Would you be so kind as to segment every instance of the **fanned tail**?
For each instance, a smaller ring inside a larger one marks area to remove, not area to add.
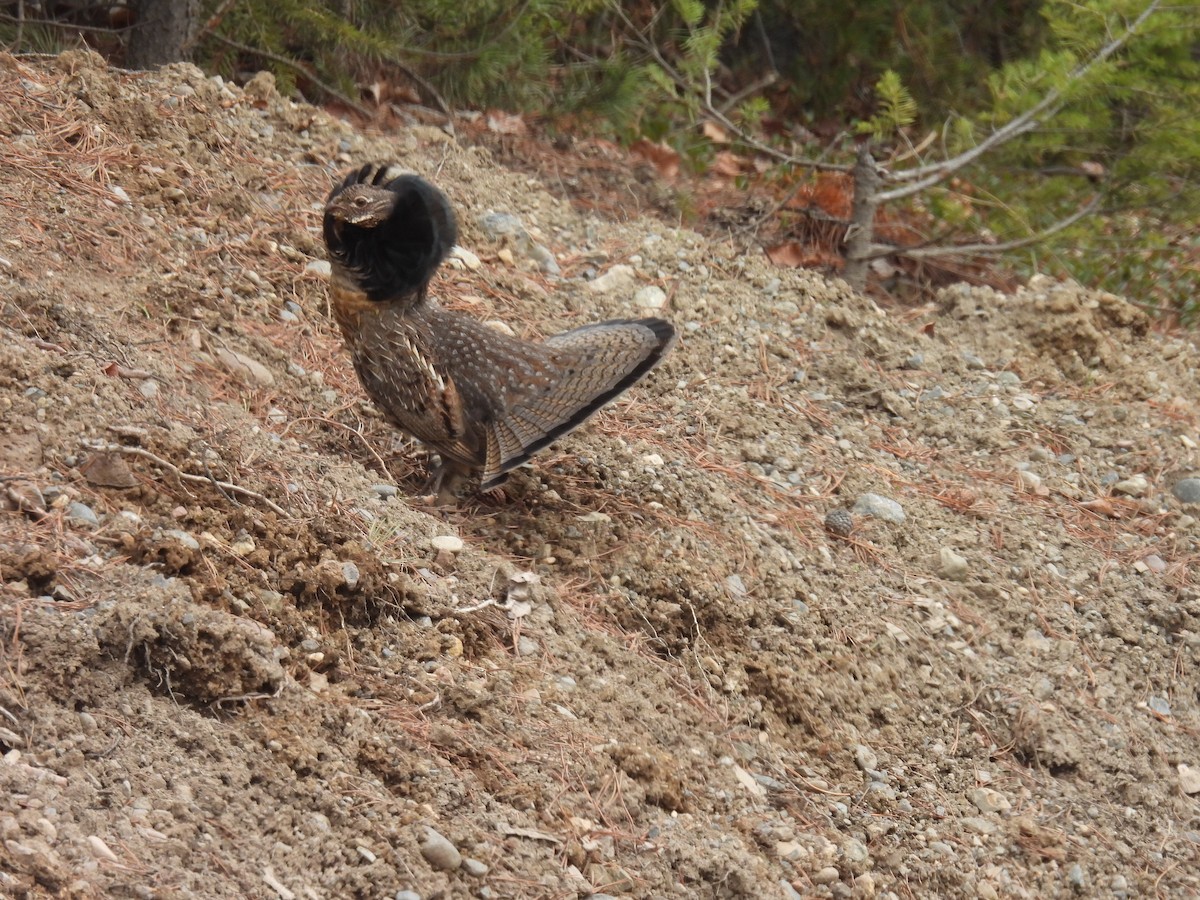
[[[660,362],[676,340],[675,326],[659,318],[613,320],[585,326],[553,336],[544,341],[558,365],[556,380],[542,388],[529,391],[512,404],[503,417],[492,423],[487,433],[487,457],[481,481],[483,491],[498,485],[506,472],[524,463],[534,454],[584,423],[588,418],[640,380]]]

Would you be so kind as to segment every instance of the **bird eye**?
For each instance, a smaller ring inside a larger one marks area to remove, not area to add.
[[[368,199],[367,197],[361,195],[354,198],[353,203],[355,207],[361,208],[367,205]]]

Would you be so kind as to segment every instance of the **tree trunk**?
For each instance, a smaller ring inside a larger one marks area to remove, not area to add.
[[[126,68],[144,70],[188,59],[200,22],[200,0],[137,0],[133,5],[135,21],[129,37],[126,53]]]
[[[869,142],[864,142],[858,149],[857,160],[853,171],[854,193],[852,205],[851,222],[846,235],[846,262],[843,274],[844,280],[857,292],[865,290],[871,253],[873,249],[874,223],[881,179],[874,160],[871,155]]]

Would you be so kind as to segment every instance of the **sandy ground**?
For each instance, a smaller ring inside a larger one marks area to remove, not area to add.
[[[281,99],[263,77],[240,90],[183,67],[133,76],[78,52],[47,60],[0,58],[0,754],[0,895],[7,897],[426,898],[1183,897],[1200,895],[1200,590],[1196,586],[1198,431],[1196,345],[1154,332],[1135,304],[1039,278],[1012,295],[952,287],[926,308],[890,313],[828,281],[644,217],[618,224],[580,214],[542,185],[427,127],[364,137],[322,111]],[[458,207],[465,255],[434,282],[442,301],[530,336],[653,308],[679,325],[681,344],[652,378],[492,493],[445,514],[421,504],[425,451],[393,433],[364,399],[328,318],[318,225],[322,198],[339,171],[385,158],[434,179]],[[525,234],[497,235],[492,212],[518,217]]]

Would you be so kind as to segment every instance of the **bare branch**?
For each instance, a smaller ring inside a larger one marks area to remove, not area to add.
[[[919,167],[890,175],[890,180],[897,182],[913,182],[878,195],[878,202],[885,203],[914,195],[938,183],[960,169],[972,163],[996,147],[1034,129],[1045,120],[1054,116],[1061,109],[1062,91],[1052,87],[1038,103],[991,134],[977,145],[953,158],[934,164]],[[1161,0],[1152,0],[1137,18],[1118,36],[1069,74],[1068,83],[1076,82],[1123,47],[1161,4]]]
[[[290,513],[260,493],[226,481],[221,481],[210,475],[204,476],[184,472],[175,464],[145,449],[119,444],[85,440],[80,443],[88,449],[104,452],[130,455],[145,459],[171,472],[182,481],[199,484],[211,484],[223,493],[233,493],[258,501],[283,518],[288,519],[292,518]]]
[[[705,77],[705,86],[699,89],[688,79],[676,70],[662,55],[655,43],[646,36],[627,15],[618,3],[613,9],[626,27],[637,44],[681,90],[698,98],[704,115],[736,136],[737,140],[756,151],[772,158],[781,163],[818,170],[847,173],[852,170],[852,166],[826,163],[789,154],[760,141],[736,124],[720,109],[713,104],[711,96],[711,84],[707,71]]]
[[[1060,232],[1098,210],[1100,206],[1100,198],[1098,194],[1083,207],[1065,218],[1032,235],[1022,238],[996,244],[984,244],[980,243],[954,246],[920,248],[911,253],[905,252],[903,255],[913,258],[929,258],[957,254],[995,254],[1009,252],[1039,243]]]
[[[1000,254],[1016,250],[1042,242],[1100,209],[1100,195],[1096,195],[1087,204],[1068,216],[1034,234],[1007,242],[990,244],[982,243],[936,246],[929,242],[925,245],[907,248],[901,247],[885,247],[878,245],[866,258],[871,259],[893,256],[921,259],[951,256]]]

